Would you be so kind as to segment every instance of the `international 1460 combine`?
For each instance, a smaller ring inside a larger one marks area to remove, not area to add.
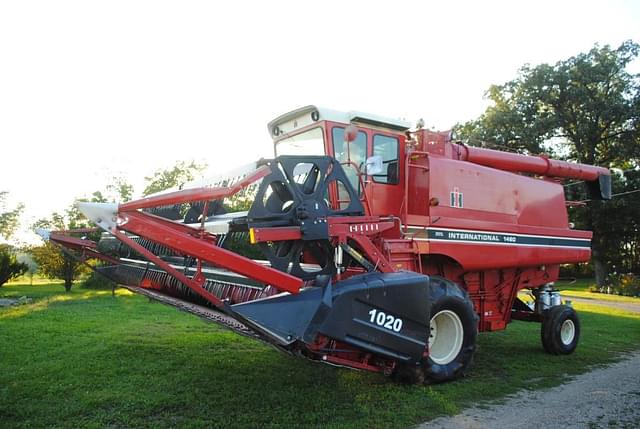
[[[336,365],[397,375],[402,380],[440,382],[463,376],[473,359],[478,331],[502,330],[512,319],[540,322],[543,349],[552,354],[571,354],[579,343],[580,325],[576,311],[564,304],[553,286],[558,277],[560,264],[589,261],[591,232],[574,230],[569,224],[562,180],[568,178],[586,181],[592,198],[610,199],[610,172],[603,168],[473,147],[451,141],[450,134],[412,128],[405,122],[357,112],[344,113],[308,106],[278,117],[267,126],[274,143],[274,158],[260,161],[228,175],[186,184],[180,188],[121,204],[80,203],[80,210],[105,232],[98,243],[78,236],[91,230],[51,232],[48,238],[81,258],[100,258],[98,271],[124,287],[270,343],[285,352]],[[253,199],[247,212],[230,212],[228,208],[249,197]],[[517,296],[520,290],[529,289],[536,300],[528,305]]]

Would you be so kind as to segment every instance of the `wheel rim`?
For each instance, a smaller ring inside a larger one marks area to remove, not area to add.
[[[429,350],[429,356],[432,361],[437,364],[444,365],[449,363],[455,359],[461,350],[463,341],[463,328],[462,323],[458,315],[452,311],[448,310],[442,310],[432,317],[430,323]]]
[[[564,345],[568,345],[571,344],[575,337],[575,325],[573,321],[568,319],[563,322],[561,327],[560,334],[561,340]]]

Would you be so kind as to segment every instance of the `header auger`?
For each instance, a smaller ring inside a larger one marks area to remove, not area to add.
[[[542,342],[546,351],[560,355],[575,351],[581,327],[574,309],[563,304],[553,285],[562,264],[589,260],[591,232],[570,229],[561,178],[585,179],[594,198],[610,198],[609,170],[602,168],[478,148],[450,142],[450,134],[410,128],[407,123],[356,112],[342,113],[310,106],[282,115],[268,125],[274,141],[275,158],[257,162],[241,171],[122,204],[79,203],[80,210],[104,231],[99,242],[77,237],[74,231],[51,233],[49,238],[80,257],[102,259],[97,270],[124,287],[270,343],[286,352],[336,365],[375,371],[413,381],[446,381],[462,376],[472,361],[478,331],[503,330],[512,319],[542,322]],[[241,194],[254,199],[248,212],[227,212],[228,203]],[[527,305],[517,296],[521,289],[529,289],[536,301]]]

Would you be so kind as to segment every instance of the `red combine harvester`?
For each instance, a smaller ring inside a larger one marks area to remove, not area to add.
[[[105,232],[98,243],[76,235],[91,231],[50,232],[50,239],[81,258],[99,258],[104,262],[96,270],[124,287],[267,342],[284,351],[331,364],[398,375],[401,380],[442,382],[461,376],[469,366],[475,350],[478,331],[502,330],[512,319],[541,322],[542,345],[551,354],[573,353],[579,340],[580,326],[575,310],[564,304],[552,284],[558,278],[560,264],[589,261],[591,232],[574,230],[569,227],[562,178],[585,180],[592,198],[610,199],[610,172],[603,168],[466,146],[451,141],[450,134],[421,129],[411,130],[406,122],[355,112],[344,113],[308,106],[278,117],[267,126],[274,142],[275,157],[224,176],[186,184],[179,189],[120,204],[81,203],[78,208]],[[228,213],[226,207],[251,198],[249,211]],[[526,304],[517,296],[521,289],[529,289],[535,301]]]

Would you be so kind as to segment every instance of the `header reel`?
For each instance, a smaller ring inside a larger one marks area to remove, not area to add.
[[[325,156],[283,156],[267,162],[271,168],[271,173],[263,179],[258,189],[254,202],[247,215],[247,226],[252,229],[280,227],[300,227],[300,240],[291,240],[259,242],[258,246],[274,268],[305,280],[312,280],[319,275],[335,275],[334,252],[329,240],[329,227],[327,219],[330,216],[364,216],[364,209],[356,193],[350,184],[340,164],[333,158]],[[303,260],[311,262],[304,264]]]

